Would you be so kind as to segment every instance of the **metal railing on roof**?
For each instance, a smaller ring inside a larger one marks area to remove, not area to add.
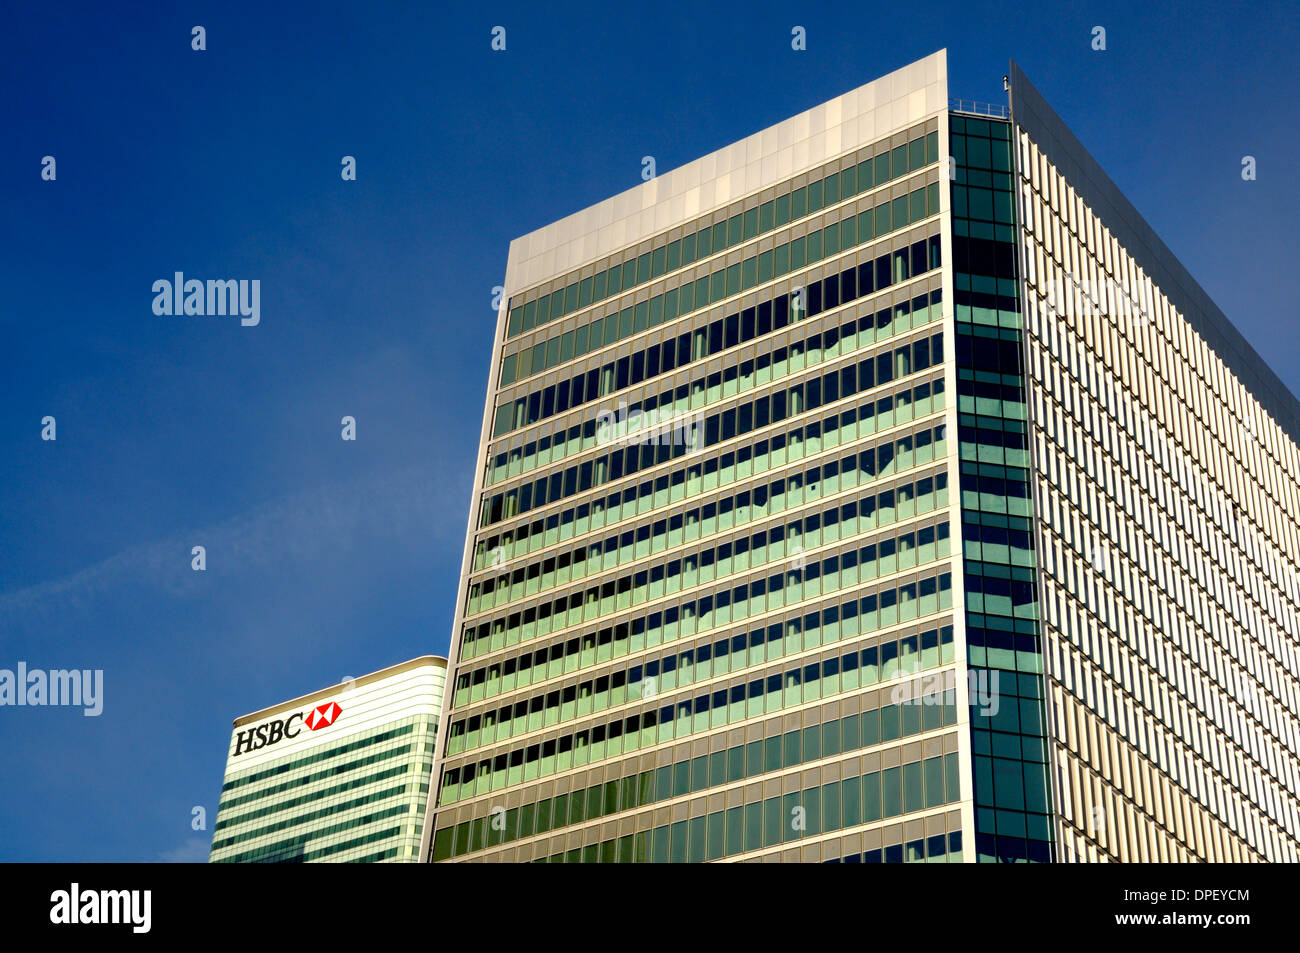
[[[949,99],[949,110],[971,115],[993,117],[1004,119],[1009,118],[1007,104],[997,104],[961,99]]]

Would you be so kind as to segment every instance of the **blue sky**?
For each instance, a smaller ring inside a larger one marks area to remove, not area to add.
[[[1296,251],[1297,21],[1280,10],[1187,4],[1170,13],[1102,3],[1024,7],[943,1],[924,5],[734,3],[703,7],[495,5],[450,11],[399,4],[23,4],[9,11],[0,45],[0,259],[6,296],[0,315],[0,667],[104,669],[104,714],[91,719],[72,709],[0,708],[0,860],[203,860],[210,834],[190,831],[192,807],[214,814],[232,717],[426,652],[446,653],[493,334],[492,287],[502,281],[508,240],[638,183],[644,154],[664,172],[946,46],[953,96],[1003,103],[1001,79],[1012,56],[1141,212],[1293,392],[1300,392]],[[152,283],[179,270],[192,277],[260,279],[261,325],[242,328],[237,318],[154,316]],[[207,547],[207,572],[190,571],[191,546]],[[357,181],[340,180],[341,156],[357,157]],[[1241,157],[1257,157],[1258,181],[1241,181]],[[792,26],[807,28],[808,51],[790,50]],[[340,440],[341,416],[356,417],[358,440]],[[207,28],[207,51],[190,50],[193,25]],[[507,51],[489,49],[494,25],[506,27]],[[57,441],[39,439],[44,416],[57,418]],[[1090,49],[1093,26],[1107,28],[1107,51]],[[40,161],[55,156],[57,180],[41,181]]]

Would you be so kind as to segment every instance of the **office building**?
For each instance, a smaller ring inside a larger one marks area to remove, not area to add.
[[[421,853],[432,861],[563,862],[907,862],[1297,859],[1300,564],[1297,402],[1192,280],[1013,64],[1008,108],[952,100],[943,51],[512,242],[496,336],[441,730],[439,766]]]
[[[235,719],[210,853],[210,862],[411,862],[417,860],[446,671],[446,659],[427,655]]]

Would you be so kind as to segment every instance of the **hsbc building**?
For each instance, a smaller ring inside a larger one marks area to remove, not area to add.
[[[442,657],[425,656],[242,716],[234,721],[210,854],[210,862],[376,862],[417,860],[447,663]]]

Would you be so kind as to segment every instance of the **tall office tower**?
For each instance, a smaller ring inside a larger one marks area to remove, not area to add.
[[[427,655],[235,719],[213,837],[209,862],[408,862],[417,861],[447,668],[446,659]]]
[[[798,861],[897,862],[1296,858],[1297,836],[1297,432],[1296,404],[1013,67],[1010,110],[950,101],[943,51],[512,243],[493,358],[436,771],[422,850],[429,860],[532,862]]]
[[[1013,63],[1010,74],[1022,300],[1028,304],[1024,366],[1028,386],[1041,638],[1044,643],[1057,857],[1064,860],[1297,860],[1300,843],[1300,457],[1300,410],[1295,399],[1184,269]],[[981,436],[991,404],[976,372],[975,423]],[[967,119],[965,161],[975,164],[986,155]],[[1006,183],[994,164],[993,201]],[[967,212],[979,208],[970,187]]]

